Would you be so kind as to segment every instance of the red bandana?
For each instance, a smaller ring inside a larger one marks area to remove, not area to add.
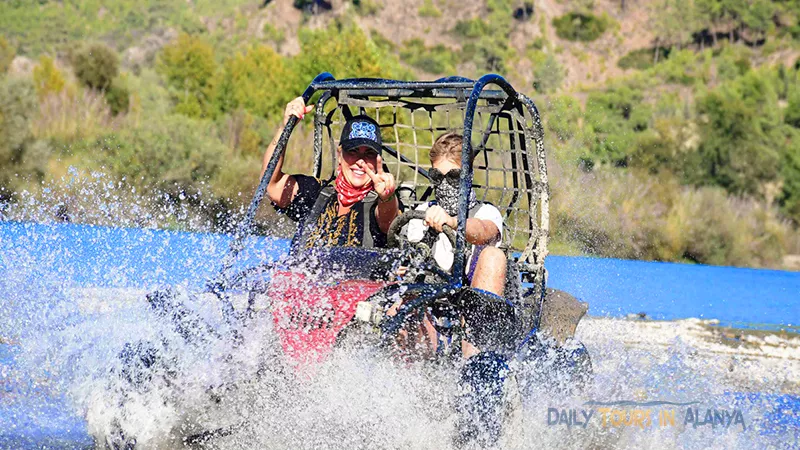
[[[337,193],[337,197],[340,204],[345,207],[349,207],[365,198],[372,189],[371,180],[369,181],[363,186],[359,188],[354,187],[346,178],[343,174],[340,166],[337,170],[337,176],[335,180],[335,189]]]

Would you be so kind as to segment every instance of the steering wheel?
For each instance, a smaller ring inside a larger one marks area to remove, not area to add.
[[[426,212],[419,210],[409,210],[395,218],[391,224],[387,234],[387,243],[388,247],[393,247],[400,248],[404,247],[409,243],[407,236],[400,234],[401,229],[412,220],[424,220]],[[444,225],[442,231],[450,242],[454,249],[456,246],[456,235],[454,230],[447,225]],[[435,232],[431,227],[428,232]]]

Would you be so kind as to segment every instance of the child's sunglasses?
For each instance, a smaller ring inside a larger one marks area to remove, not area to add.
[[[449,183],[453,184],[457,184],[460,178],[461,174],[461,168],[456,168],[452,169],[445,174],[437,169],[433,168],[428,171],[428,175],[433,184],[438,184],[447,179]]]

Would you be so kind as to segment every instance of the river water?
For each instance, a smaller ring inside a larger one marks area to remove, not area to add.
[[[274,344],[260,337],[270,335],[269,327],[253,330],[257,344],[233,355],[228,343],[215,341],[200,349],[170,344],[164,351],[174,356],[182,372],[175,386],[153,398],[140,397],[137,409],[121,412],[112,400],[117,399],[109,370],[120,348],[133,337],[169,340],[139,301],[113,297],[88,305],[74,294],[76,288],[113,288],[145,291],[169,284],[190,291],[215,273],[230,238],[220,235],[64,224],[54,225],[8,222],[0,224],[0,336],[5,342],[0,349],[0,448],[79,448],[93,445],[90,435],[101,435],[110,415],[139,431],[143,441],[168,449],[176,444],[171,434],[186,423],[188,411],[196,413],[192,423],[249,417],[230,437],[210,445],[222,448],[393,448],[447,448],[452,418],[440,412],[451,393],[438,378],[443,375],[367,361],[357,355],[339,355],[322,369],[322,375],[292,391],[279,370],[268,371],[259,383],[225,395],[233,399],[210,418],[203,402],[209,387],[227,385],[250,379],[258,369],[251,361],[268,358]],[[550,256],[547,260],[549,286],[567,291],[589,303],[591,315],[620,317],[644,311],[650,318],[668,320],[692,317],[720,320],[720,324],[762,329],[795,331],[800,323],[800,273],[589,258]],[[675,447],[708,448],[798,444],[797,404],[788,420],[769,419],[773,423],[789,423],[778,430],[751,425],[779,404],[797,402],[796,397],[779,397],[779,387],[767,386],[756,396],[732,393],[730,387],[693,370],[688,362],[692,351],[677,342],[662,358],[620,347],[591,349],[603,384],[591,393],[594,399],[664,398],[711,402],[721,411],[743,410],[751,427],[740,432],[728,428],[680,426],[680,431],[615,431],[548,426],[547,414],[553,405],[536,402],[533,424],[521,431],[513,446],[524,448],[545,443],[577,448],[652,446],[675,441]],[[287,241],[254,236],[237,264],[245,266],[272,260],[287,249]],[[563,410],[580,409],[586,398],[566,401]],[[175,399],[177,387],[183,395]]]

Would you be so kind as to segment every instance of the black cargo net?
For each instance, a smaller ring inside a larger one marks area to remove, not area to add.
[[[521,102],[481,99],[476,109],[471,136],[473,155],[473,188],[479,201],[491,203],[499,209],[504,218],[503,247],[511,252],[521,252],[522,270],[539,273],[547,253],[548,213],[548,194],[543,145],[536,131],[540,125]],[[429,152],[436,138],[449,131],[463,134],[466,100],[449,98],[380,97],[360,95],[356,92],[340,91],[338,101],[326,94],[319,100],[315,125],[315,174],[324,179],[335,177],[336,151],[341,131],[347,117],[365,113],[379,123],[385,149],[382,156],[385,166],[396,178],[404,205],[409,209],[434,198],[427,172],[430,167]]]

